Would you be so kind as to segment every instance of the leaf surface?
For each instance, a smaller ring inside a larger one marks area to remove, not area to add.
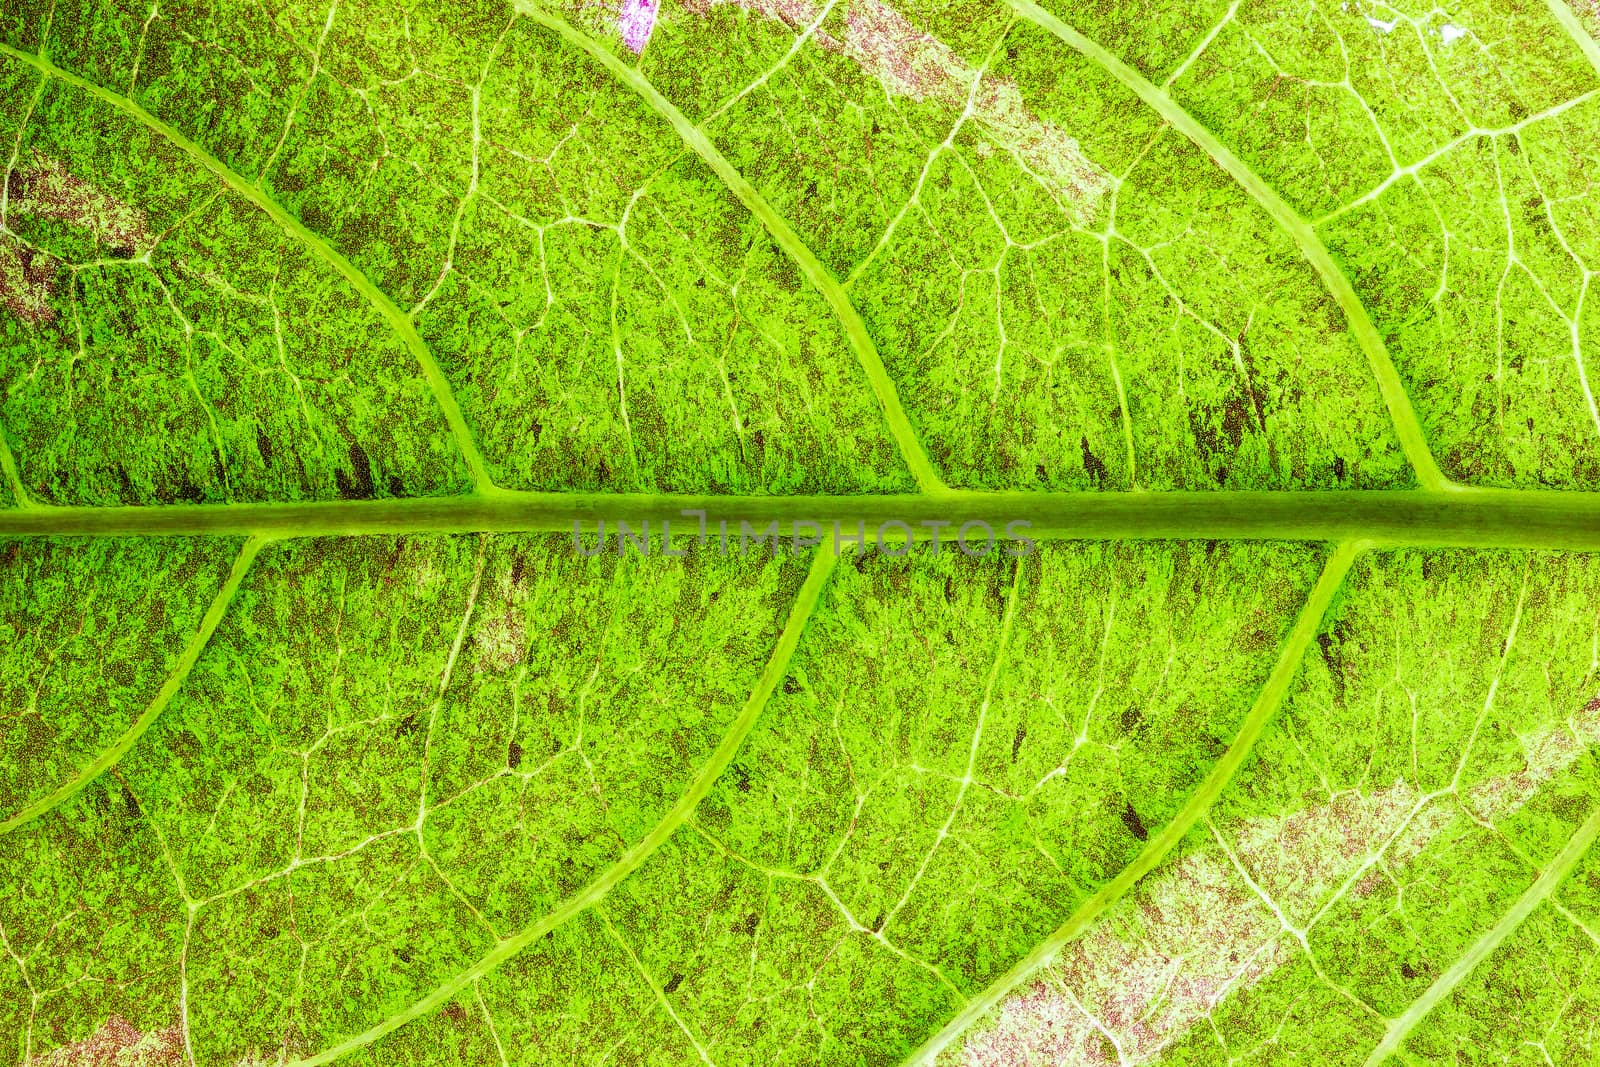
[[[1593,1059],[1600,832],[1600,524],[1599,304],[1600,14],[1593,3],[1087,5],[1066,0],[710,0],[184,3],[0,0],[0,1049],[24,1067],[93,1063],[826,1065],[1580,1063]]]

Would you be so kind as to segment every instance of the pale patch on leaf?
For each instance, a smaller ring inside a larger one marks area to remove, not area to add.
[[[1028,109],[1015,82],[978,71],[953,50],[891,8],[874,0],[853,3],[844,18],[844,39],[819,29],[811,37],[822,48],[847,56],[891,93],[921,102],[932,100],[960,110],[1049,190],[1080,223],[1090,218],[1093,206],[1113,184],[1113,177],[1086,157],[1076,139]],[[700,14],[728,1],[802,32],[823,16],[824,9],[808,0],[691,0],[690,9]]]
[[[658,0],[624,0],[617,21],[617,27],[626,46],[636,54],[641,54],[651,35],[655,24],[658,8]]]
[[[1592,35],[1600,40],[1600,0],[1568,0],[1569,4]]]
[[[53,321],[55,313],[49,302],[58,265],[49,257],[23,247],[7,236],[0,234],[0,306],[26,324],[35,325]]]
[[[29,1067],[164,1067],[185,1062],[181,1028],[176,1023],[156,1031],[142,1032],[120,1015],[113,1015],[97,1030],[87,1038],[61,1047],[44,1056],[32,1059]]]
[[[526,632],[520,612],[513,608],[499,615],[488,618],[479,628],[473,637],[482,658],[483,667],[503,671],[508,670],[521,662],[527,642]]]
[[[74,175],[58,160],[35,153],[27,167],[13,174],[9,180],[8,199],[13,209],[20,214],[59,221],[93,235],[97,241],[125,255],[138,255],[152,246],[153,238],[144,212],[102,191],[92,183]]]

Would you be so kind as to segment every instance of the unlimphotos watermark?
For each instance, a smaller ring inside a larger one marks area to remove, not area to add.
[[[994,525],[983,520],[921,519],[914,523],[891,518],[871,528],[863,519],[856,522],[853,529],[837,521],[794,520],[787,536],[780,531],[780,521],[775,518],[759,528],[742,518],[733,529],[726,518],[710,523],[704,510],[684,510],[680,516],[697,520],[698,527],[673,531],[671,519],[642,520],[636,525],[626,520],[614,520],[610,532],[603,518],[586,538],[580,519],[573,522],[572,543],[576,554],[592,558],[612,550],[617,555],[684,557],[692,545],[715,546],[721,555],[745,557],[762,552],[768,556],[799,555],[828,541],[839,555],[847,544],[885,556],[906,557],[921,544],[934,556],[953,547],[967,557],[982,558],[1000,552],[1012,558],[1033,554],[1037,543],[1026,534],[1032,523],[1019,519],[1004,523],[998,536]]]

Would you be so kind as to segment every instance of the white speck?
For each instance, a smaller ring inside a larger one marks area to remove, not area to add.
[[[1369,15],[1365,17],[1369,25],[1376,31],[1385,34],[1392,33],[1395,28],[1399,25],[1400,19],[1398,18],[1386,22]]]
[[[618,16],[618,28],[622,36],[624,44],[635,54],[641,54],[651,35],[658,11],[658,0],[624,0]]]
[[[1443,44],[1447,47],[1468,34],[1468,30],[1463,27],[1447,23],[1440,27],[1440,32]]]

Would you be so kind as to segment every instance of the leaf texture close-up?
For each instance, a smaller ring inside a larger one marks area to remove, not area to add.
[[[0,1055],[23,1067],[596,1065],[850,1067],[1600,1064],[1600,206],[1600,5],[1593,0],[1139,0],[0,0]]]

